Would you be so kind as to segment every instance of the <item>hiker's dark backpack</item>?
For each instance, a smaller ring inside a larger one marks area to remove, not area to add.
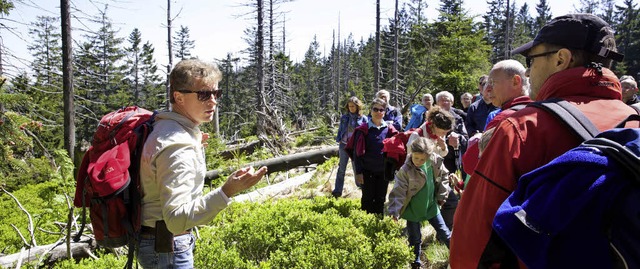
[[[493,222],[494,230],[529,269],[545,268],[640,268],[640,128],[624,128],[626,121],[640,120],[640,115],[631,115],[614,129],[600,133],[586,117],[573,105],[565,101],[547,103],[532,103],[550,112],[572,129],[574,133],[586,141],[558,157],[549,163],[522,176],[515,190],[499,208]]]
[[[139,173],[140,154],[145,141],[151,129],[156,114],[142,108],[131,106],[114,111],[102,117],[93,138],[92,144],[84,156],[76,178],[77,183],[74,203],[75,207],[82,207],[82,227],[74,239],[79,241],[86,223],[85,216],[87,207],[89,210],[92,228],[95,239],[99,245],[109,248],[128,246],[129,250],[126,268],[132,268],[135,245],[141,226],[141,195]]]
[[[412,128],[409,130],[403,132],[399,132],[395,135],[389,138],[385,138],[383,141],[383,154],[385,169],[385,178],[389,181],[393,181],[396,171],[400,169],[405,162],[407,155],[407,143],[412,133],[417,132],[421,137],[423,130],[419,127],[417,128]]]

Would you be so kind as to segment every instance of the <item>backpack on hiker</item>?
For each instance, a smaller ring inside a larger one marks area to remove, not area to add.
[[[553,101],[531,103],[553,114],[571,128],[573,132],[586,141],[561,155],[549,163],[522,176],[514,192],[503,202],[493,221],[494,230],[529,269],[544,268],[640,268],[640,128],[624,128],[626,121],[640,120],[640,115],[632,115],[613,129],[601,133],[577,108],[565,101]]]
[[[93,138],[92,144],[84,156],[76,178],[76,191],[74,201],[75,207],[82,207],[82,225],[74,240],[79,241],[85,226],[86,209],[89,208],[92,229],[96,242],[101,246],[111,248],[128,246],[129,250],[126,268],[131,268],[136,241],[141,227],[141,195],[139,173],[140,154],[145,141],[151,129],[156,114],[142,108],[131,106],[114,111],[102,117]]]
[[[385,138],[383,141],[383,154],[385,169],[385,180],[392,181],[395,177],[395,172],[400,169],[405,162],[407,155],[407,143],[412,133],[417,132],[421,137],[423,130],[419,127],[417,128],[412,128],[409,130],[403,132],[399,132],[395,135],[389,138]]]

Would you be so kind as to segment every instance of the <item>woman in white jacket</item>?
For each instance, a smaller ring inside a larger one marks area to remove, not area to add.
[[[426,120],[420,127],[422,136],[419,132],[413,132],[410,136],[407,143],[407,149],[411,149],[411,145],[418,137],[424,137],[430,139],[433,144],[435,144],[434,152],[444,158],[448,153],[448,149],[445,138],[448,132],[452,130],[456,119],[448,112],[442,109],[438,106],[433,106],[426,114]]]

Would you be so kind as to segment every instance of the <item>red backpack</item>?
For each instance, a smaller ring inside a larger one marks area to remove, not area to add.
[[[416,132],[422,137],[422,129],[418,127],[419,128],[412,128],[406,131],[398,133],[392,137],[383,139],[383,152],[385,167],[385,179],[390,181],[394,179],[395,171],[399,170],[405,162],[407,154],[407,150],[406,146],[410,136],[412,133]]]
[[[96,241],[99,245],[110,248],[129,246],[129,259],[127,263],[127,268],[131,268],[137,235],[141,227],[141,194],[139,178],[139,172],[140,152],[151,129],[156,114],[142,108],[131,106],[114,111],[102,117],[93,138],[92,145],[84,156],[76,178],[77,183],[74,203],[75,207],[82,207],[82,226],[74,241],[79,241],[85,227],[86,208],[89,208],[91,223]]]

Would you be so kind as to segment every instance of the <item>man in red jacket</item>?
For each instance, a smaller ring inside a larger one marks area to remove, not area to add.
[[[487,79],[486,93],[488,98],[494,106],[498,107],[501,109],[490,113],[498,113],[485,127],[485,132],[490,129],[498,125],[498,123],[508,117],[516,111],[523,108],[527,104],[532,102],[528,95],[529,87],[529,82],[525,75],[526,71],[525,67],[519,62],[512,59],[497,62],[492,68]],[[479,151],[478,144],[470,142],[468,147],[462,158],[463,168],[467,174],[472,175],[478,162]],[[480,137],[476,136],[474,140],[478,141]],[[513,108],[518,107],[519,109]]]
[[[450,264],[452,269],[485,268],[525,268],[492,230],[492,220],[500,205],[514,189],[520,176],[547,163],[581,142],[566,126],[549,113],[535,107],[527,107],[513,114],[498,125],[491,140],[484,151],[463,195],[456,213],[451,241]],[[557,98],[566,100],[576,106],[601,131],[610,129],[635,111],[621,102],[621,86],[615,74],[609,70],[612,60],[621,61],[624,56],[616,52],[614,32],[605,21],[591,14],[571,14],[558,17],[548,22],[538,33],[534,40],[514,50],[513,54],[523,54],[526,58],[531,87],[530,97],[536,101]]]

